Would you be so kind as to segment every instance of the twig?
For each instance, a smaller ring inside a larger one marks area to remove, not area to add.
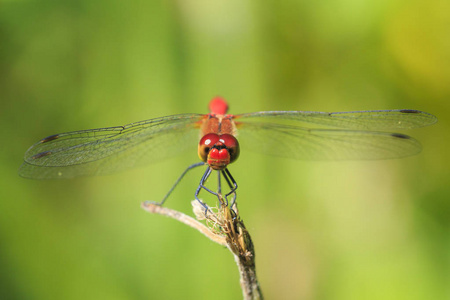
[[[239,217],[237,207],[233,205],[233,211],[223,203],[216,213],[208,213],[205,218],[205,212],[204,208],[197,200],[192,201],[193,210],[198,220],[206,220],[207,226],[191,217],[177,211],[148,202],[144,202],[142,206],[146,211],[170,217],[191,227],[197,230],[213,241],[228,248],[233,254],[239,270],[240,276],[240,283],[245,300],[256,299],[263,299],[262,293],[256,275],[255,256],[253,244],[251,238],[242,221]]]
[[[204,235],[213,241],[223,246],[227,246],[227,244],[224,236],[221,236],[212,232],[208,227],[191,217],[175,210],[165,207],[149,202],[144,202],[141,206],[142,208],[151,213],[163,215],[177,220],[197,230]]]

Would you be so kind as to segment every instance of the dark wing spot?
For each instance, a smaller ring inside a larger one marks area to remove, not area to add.
[[[417,110],[405,109],[400,110],[401,113],[419,113],[419,111]]]
[[[52,154],[52,152],[50,151],[46,151],[39,153],[31,157],[33,159],[38,159]]]
[[[406,139],[410,139],[410,137],[406,135],[398,133],[393,133],[390,135],[397,138]]]
[[[41,143],[45,143],[59,138],[59,135],[57,134],[53,135],[52,135],[45,138],[40,141]]]

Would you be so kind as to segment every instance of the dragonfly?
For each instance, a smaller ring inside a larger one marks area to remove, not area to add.
[[[437,122],[437,117],[426,112],[410,109],[358,111],[340,112],[288,111],[265,111],[232,115],[228,113],[228,104],[222,97],[215,97],[210,101],[208,114],[196,114],[192,113],[173,115],[132,123],[122,126],[76,131],[51,135],[42,139],[27,150],[19,172],[22,177],[37,179],[57,179],[109,174],[154,162],[193,150],[195,140],[200,161],[187,167],[161,201],[155,203],[162,205],[188,171],[199,166],[207,166],[195,193],[195,197],[207,210],[207,205],[199,199],[200,190],[204,190],[222,199],[221,176],[224,176],[230,191],[224,195],[228,205],[228,197],[232,196],[233,205],[236,199],[237,183],[228,169],[228,165],[235,162],[239,156],[241,148],[271,155],[300,160],[374,160],[406,157],[417,154],[421,151],[421,144],[415,139],[407,135],[393,131],[418,128],[431,125]],[[218,172],[218,191],[214,191],[205,185],[213,170]]]

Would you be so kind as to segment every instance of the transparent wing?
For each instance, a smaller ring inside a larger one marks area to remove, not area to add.
[[[302,160],[371,160],[403,157],[418,154],[421,150],[421,146],[418,141],[404,134],[371,131],[355,130],[325,129],[314,129],[296,126],[270,123],[247,123],[238,125],[238,137],[241,148],[241,151],[251,150],[271,155],[285,157]]]
[[[386,110],[364,111],[340,112],[320,112],[298,111],[268,111],[251,113],[236,115],[235,118],[237,122],[243,121],[250,122],[264,122],[268,121],[278,123],[285,121],[291,121],[299,123],[312,123],[318,126],[340,128],[364,130],[378,130],[401,129],[409,129],[422,127],[434,124],[437,120],[436,117],[428,113],[416,110],[406,109],[398,110]]]
[[[189,147],[196,149],[196,142],[199,138],[196,123],[202,119],[204,115],[196,114],[182,114],[147,120],[130,124],[123,126],[77,131],[53,135],[43,139],[29,148],[24,157],[24,162],[19,170],[19,174],[24,177],[39,179],[66,178],[81,176],[108,174],[174,156]]]

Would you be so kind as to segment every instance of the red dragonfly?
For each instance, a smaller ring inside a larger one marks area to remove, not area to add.
[[[179,114],[137,122],[122,126],[76,131],[48,136],[30,147],[26,153],[18,174],[24,177],[38,179],[70,178],[80,176],[107,174],[171,157],[193,147],[193,140],[199,140],[198,152],[201,162],[189,166],[182,174],[168,193],[159,204],[163,204],[178,183],[190,169],[203,165],[208,165],[194,196],[203,206],[208,207],[197,197],[202,188],[218,197],[220,193],[220,176],[224,176],[230,189],[225,198],[232,194],[235,202],[237,185],[227,167],[239,157],[240,147],[273,155],[303,160],[367,160],[405,157],[419,153],[421,149],[420,143],[412,137],[399,133],[384,132],[385,130],[410,129],[431,125],[438,121],[436,117],[428,113],[409,109],[339,112],[283,111],[267,111],[233,115],[227,114],[228,105],[222,98],[217,97],[210,101],[210,114]],[[205,184],[213,169],[218,171],[219,184],[217,193],[207,188]],[[238,135],[241,143],[237,140]]]

